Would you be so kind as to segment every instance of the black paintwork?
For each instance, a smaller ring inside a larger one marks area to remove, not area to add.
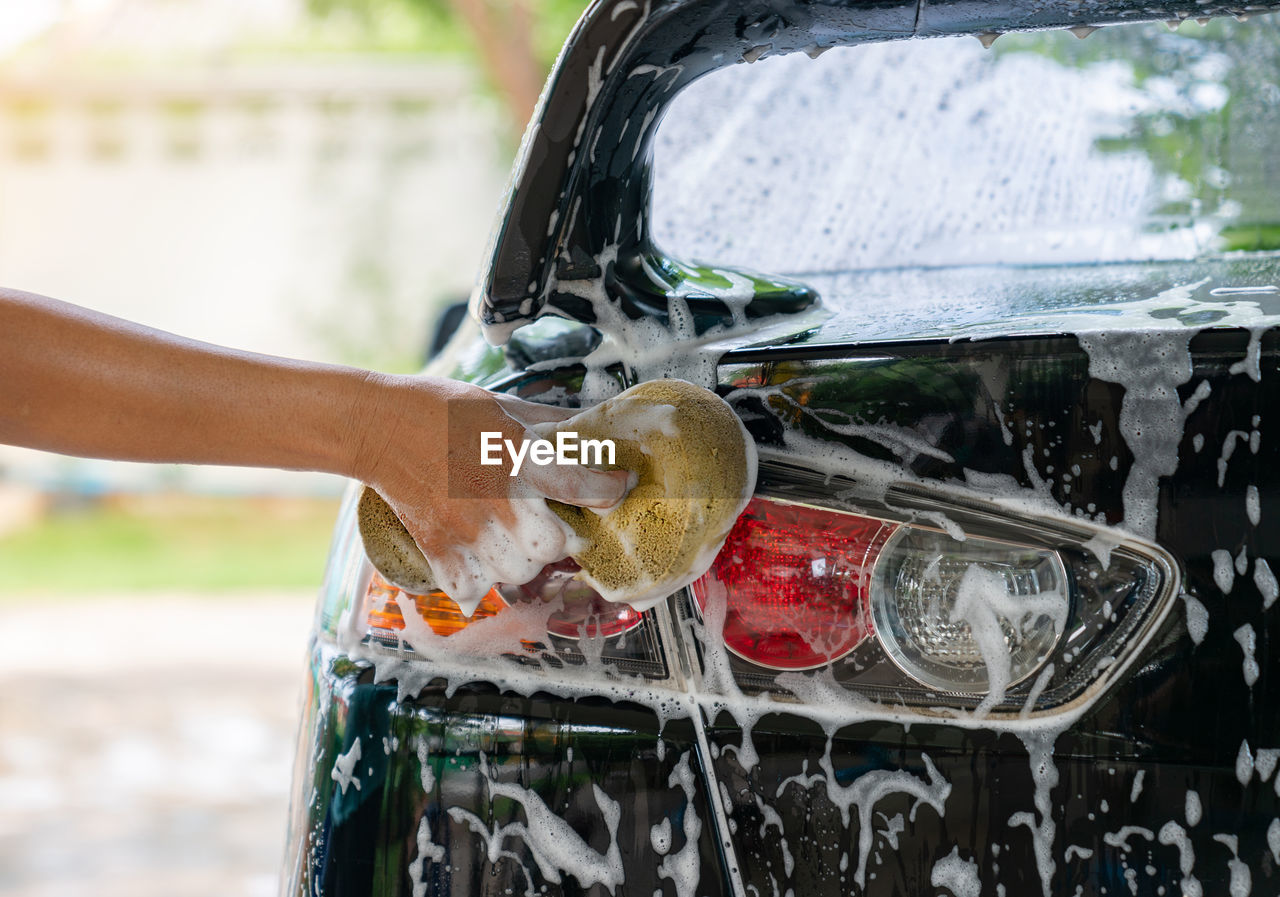
[[[1203,331],[1190,339],[1194,375],[1180,395],[1185,400],[1203,379],[1213,393],[1186,421],[1177,474],[1161,481],[1158,541],[1175,554],[1185,570],[1184,588],[1207,606],[1211,623],[1203,644],[1192,644],[1180,606],[1142,659],[1141,668],[1057,741],[1053,756],[1061,779],[1051,799],[1059,832],[1053,893],[1101,894],[1123,886],[1122,852],[1101,838],[1128,823],[1158,830],[1171,819],[1190,829],[1206,894],[1227,893],[1229,851],[1211,835],[1236,832],[1259,893],[1280,881],[1264,835],[1280,804],[1271,784],[1237,782],[1235,764],[1242,741],[1269,747],[1280,741],[1280,710],[1274,697],[1278,671],[1269,647],[1280,635],[1280,624],[1249,576],[1238,577],[1229,595],[1215,586],[1210,552],[1221,548],[1274,559],[1280,540],[1280,518],[1264,513],[1257,527],[1245,518],[1244,486],[1257,485],[1264,507],[1280,500],[1280,446],[1263,436],[1257,454],[1233,456],[1223,488],[1217,487],[1217,461],[1227,432],[1252,429],[1252,418],[1279,407],[1280,339],[1274,330],[1264,337],[1261,384],[1229,369],[1245,355],[1249,333],[1239,330]],[[792,428],[815,434],[822,430],[810,417],[779,418],[751,393],[774,384],[817,409],[843,409],[861,420],[898,424],[948,451],[956,461],[896,456],[882,445],[828,434],[864,455],[892,460],[928,479],[963,482],[974,472],[1014,476],[1024,488],[1034,485],[1021,454],[1030,445],[1036,478],[1047,482],[1055,500],[1067,509],[1092,504],[1113,524],[1124,518],[1120,494],[1133,460],[1118,424],[1124,389],[1089,377],[1087,357],[1071,337],[847,347],[783,347],[730,352],[731,382],[752,384],[730,393],[761,445],[775,444]],[[923,808],[904,850],[883,850],[888,881],[868,886],[867,894],[915,894],[934,863],[958,844],[981,855],[996,842],[1004,851],[981,862],[983,883],[1003,882],[1011,894],[1040,892],[1028,832],[1007,827],[1009,816],[1032,808],[1034,789],[1026,748],[1011,736],[930,725],[861,724],[842,731],[832,762],[852,778],[858,770],[885,766],[919,770],[925,752],[955,788],[945,819]],[[802,746],[795,739],[813,724],[781,716],[755,728],[761,766],[744,776],[731,752],[716,760],[717,775],[730,786],[743,845],[739,854],[747,878],[767,894],[772,874],[782,886],[810,887],[815,876],[835,885],[829,857],[816,856],[790,878],[781,875],[781,853],[773,828],[760,835],[754,796],[772,799],[781,781],[823,754],[826,736],[812,733]],[[795,841],[834,812],[821,794],[791,788],[778,798],[789,810],[786,836]],[[1140,852],[1160,874],[1138,876],[1142,895],[1174,887],[1181,876],[1174,847],[1144,843]],[[1235,630],[1247,622],[1257,630],[1261,676],[1251,690],[1244,687]],[[1187,789],[1198,791],[1206,814],[1198,826],[1187,826],[1183,813]],[[1095,856],[1064,865],[1061,853],[1069,843],[1092,849]],[[735,745],[741,736],[726,717],[712,742]],[[1135,803],[1128,800],[1138,770],[1144,770],[1145,786]],[[846,845],[858,834],[855,829],[817,839]],[[1055,474],[1081,467],[1068,486]],[[904,810],[902,794],[885,812]],[[1101,420],[1100,443],[1088,428]],[[1192,444],[1197,433],[1205,438],[1199,453]],[[1187,339],[1174,330],[1171,345]]]
[[[1087,717],[1058,738],[1052,757],[1060,780],[1050,793],[1055,826],[1054,893],[1113,894],[1133,866],[1143,895],[1180,882],[1176,848],[1134,837],[1130,856],[1102,839],[1126,824],[1158,830],[1171,819],[1189,830],[1205,894],[1227,893],[1229,850],[1211,836],[1236,832],[1257,893],[1268,893],[1280,880],[1264,836],[1280,805],[1271,782],[1237,782],[1235,767],[1239,746],[1280,747],[1273,644],[1280,627],[1248,575],[1224,595],[1213,582],[1210,552],[1219,547],[1265,557],[1280,541],[1280,442],[1263,437],[1256,455],[1243,446],[1217,488],[1217,459],[1224,435],[1275,408],[1280,371],[1280,339],[1272,332],[1263,341],[1261,384],[1229,369],[1247,349],[1246,331],[1202,331],[1190,340],[1195,372],[1185,392],[1204,378],[1213,393],[1187,420],[1178,473],[1162,482],[1159,539],[1183,565],[1186,589],[1206,605],[1211,623],[1202,645],[1191,644],[1180,604],[1132,674]],[[486,799],[475,771],[481,751],[492,757],[523,749],[519,769],[493,763],[518,781],[587,803],[573,823],[584,836],[599,829],[598,815],[581,790],[594,780],[640,815],[676,811],[684,797],[665,785],[674,756],[692,745],[690,732],[668,722],[666,761],[655,759],[656,721],[647,710],[605,704],[469,695],[448,700],[438,688],[400,705],[388,686],[357,685],[368,673],[332,671],[332,655],[319,650],[315,718],[308,723],[321,746],[309,765],[319,796],[311,804],[315,893],[408,893],[408,863],[416,856],[413,837],[423,805],[412,734],[429,731],[445,757],[456,757],[464,783],[444,800],[499,824],[522,818],[513,806],[493,807]],[[778,385],[817,408],[845,410],[861,419],[890,421],[946,449],[956,460],[896,459],[925,480],[964,481],[971,471],[1011,475],[1029,486],[1021,449],[1032,446],[1036,472],[1062,503],[1094,504],[1110,522],[1123,518],[1120,489],[1132,460],[1117,423],[1125,390],[1088,377],[1088,359],[1071,337],[849,347],[742,349],[725,358],[723,385],[764,447],[794,426],[820,432],[813,424],[764,414],[760,391]],[[872,768],[904,769],[923,776],[925,754],[953,787],[943,817],[923,806],[894,850],[878,839],[868,894],[918,894],[934,864],[956,847],[978,861],[984,884],[1004,883],[1010,894],[1039,893],[1039,874],[1028,829],[1007,824],[1013,814],[1033,811],[1035,789],[1027,747],[1014,735],[925,723],[903,726],[881,722],[844,727],[831,748],[838,782]],[[794,714],[765,717],[753,729],[761,764],[744,774],[733,749],[743,735],[726,713],[708,730],[716,779],[726,790],[736,860],[744,880],[761,892],[852,893],[837,860],[859,837],[857,820],[845,827],[822,786],[778,788],[785,778],[816,769],[827,738],[812,722]],[[376,745],[384,734],[402,739],[387,761],[395,788],[360,793],[377,808],[353,813],[335,796],[328,775],[336,753],[349,747],[353,695],[374,688],[378,713],[363,717]],[[492,880],[522,890],[517,863],[492,866],[474,853],[483,845],[465,826],[436,817],[432,824],[437,844],[450,837],[450,861],[470,889]],[[656,859],[643,841],[647,827],[629,828],[622,826],[632,862],[623,894],[674,893],[670,882],[653,880]],[[1252,689],[1244,688],[1234,630],[1246,622],[1257,630],[1262,675]],[[1244,517],[1243,485],[1257,485],[1265,512],[1256,528]],[[705,876],[716,869],[717,840],[708,823],[702,831]],[[1183,812],[1188,788],[1200,793],[1205,818],[1188,827]],[[897,793],[875,807],[888,818],[909,810],[906,796]],[[850,446],[869,456],[895,457],[880,445],[850,439]],[[784,828],[762,824],[757,798],[775,808]],[[1053,473],[1081,465],[1069,494]],[[1062,862],[1069,843],[1095,852]],[[1146,782],[1136,802],[1129,799],[1140,770]],[[795,865],[785,875],[784,836]],[[537,378],[522,378],[525,391],[541,389]],[[601,725],[618,730],[606,738],[592,733]],[[510,732],[496,722],[501,715],[516,722]],[[1199,453],[1191,444],[1196,433],[1206,437]],[[452,878],[442,893],[462,893]],[[1101,420],[1100,443],[1088,429]]]
[[[672,820],[672,852],[685,848],[683,821],[688,808],[684,791],[669,784],[672,771],[684,756],[694,769],[699,788],[691,805],[701,820],[710,821],[702,770],[689,720],[671,720],[661,731],[651,708],[592,699],[569,701],[552,695],[514,696],[479,682],[446,695],[443,683],[428,685],[415,700],[397,701],[395,684],[376,684],[369,667],[352,663],[333,648],[319,644],[312,655],[302,749],[306,773],[295,781],[295,810],[302,795],[313,811],[295,819],[293,868],[288,893],[390,897],[415,893],[409,866],[418,855],[424,818],[431,842],[445,847],[447,860],[426,864],[420,877],[432,895],[502,895],[540,889],[545,880],[527,881],[524,870],[538,868],[525,852],[523,864],[501,857],[491,863],[483,841],[445,811],[457,806],[475,813],[491,828],[530,819],[516,801],[492,794],[488,782],[509,782],[531,789],[597,852],[605,855],[612,843],[595,789],[622,806],[616,841],[621,858],[650,853],[651,827],[666,819]],[[705,870],[698,893],[715,897],[726,892],[718,843],[705,823],[698,842],[699,866]],[[626,868],[627,883],[617,894],[676,893],[654,863],[640,869]],[[339,754],[349,752],[358,737],[361,743],[360,788],[341,789],[330,773]],[[599,883],[586,887],[565,874],[553,893],[604,895],[608,888]],[[515,835],[504,841],[506,851],[523,851],[522,838]]]

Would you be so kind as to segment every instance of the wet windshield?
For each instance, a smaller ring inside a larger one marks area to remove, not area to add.
[[[1280,249],[1280,19],[1268,15],[1248,21],[1185,22],[1174,32],[1161,23],[1110,27],[1081,40],[1069,32],[1003,35],[988,51],[973,37],[920,40],[830,50],[814,61],[800,54],[730,67],[696,82],[677,98],[659,132],[655,158],[654,233],[659,245],[678,257],[781,273],[971,264],[1047,264],[1192,259],[1236,251]]]

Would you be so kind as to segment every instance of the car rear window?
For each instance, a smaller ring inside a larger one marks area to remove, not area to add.
[[[1104,28],[1082,39],[1066,31],[1002,35],[989,50],[973,37],[918,40],[833,49],[812,60],[800,54],[732,66],[697,81],[676,98],[659,131],[655,151],[653,230],[658,244],[677,257],[784,274],[965,264],[1057,264],[1198,258],[1237,250],[1280,250],[1280,29],[1274,15],[1248,20],[1185,21],[1174,31],[1159,22]]]

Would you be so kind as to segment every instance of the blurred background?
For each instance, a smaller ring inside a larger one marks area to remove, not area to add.
[[[5,0],[0,5],[0,284],[54,296],[191,337],[252,350],[405,372],[418,368],[438,310],[469,293],[517,141],[552,60],[584,4],[565,0]],[[320,475],[236,469],[133,465],[74,459],[0,446],[0,895],[273,894],[283,845],[286,803],[307,629],[343,481]]]

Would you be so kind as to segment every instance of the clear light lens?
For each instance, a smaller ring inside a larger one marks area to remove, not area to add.
[[[1044,665],[1062,635],[1070,608],[1070,587],[1063,562],[1056,552],[1034,547],[970,538],[961,542],[944,533],[903,526],[882,551],[871,589],[871,608],[876,633],[887,654],[912,678],[929,687],[943,691],[979,694],[1003,690],[1029,677]]]

